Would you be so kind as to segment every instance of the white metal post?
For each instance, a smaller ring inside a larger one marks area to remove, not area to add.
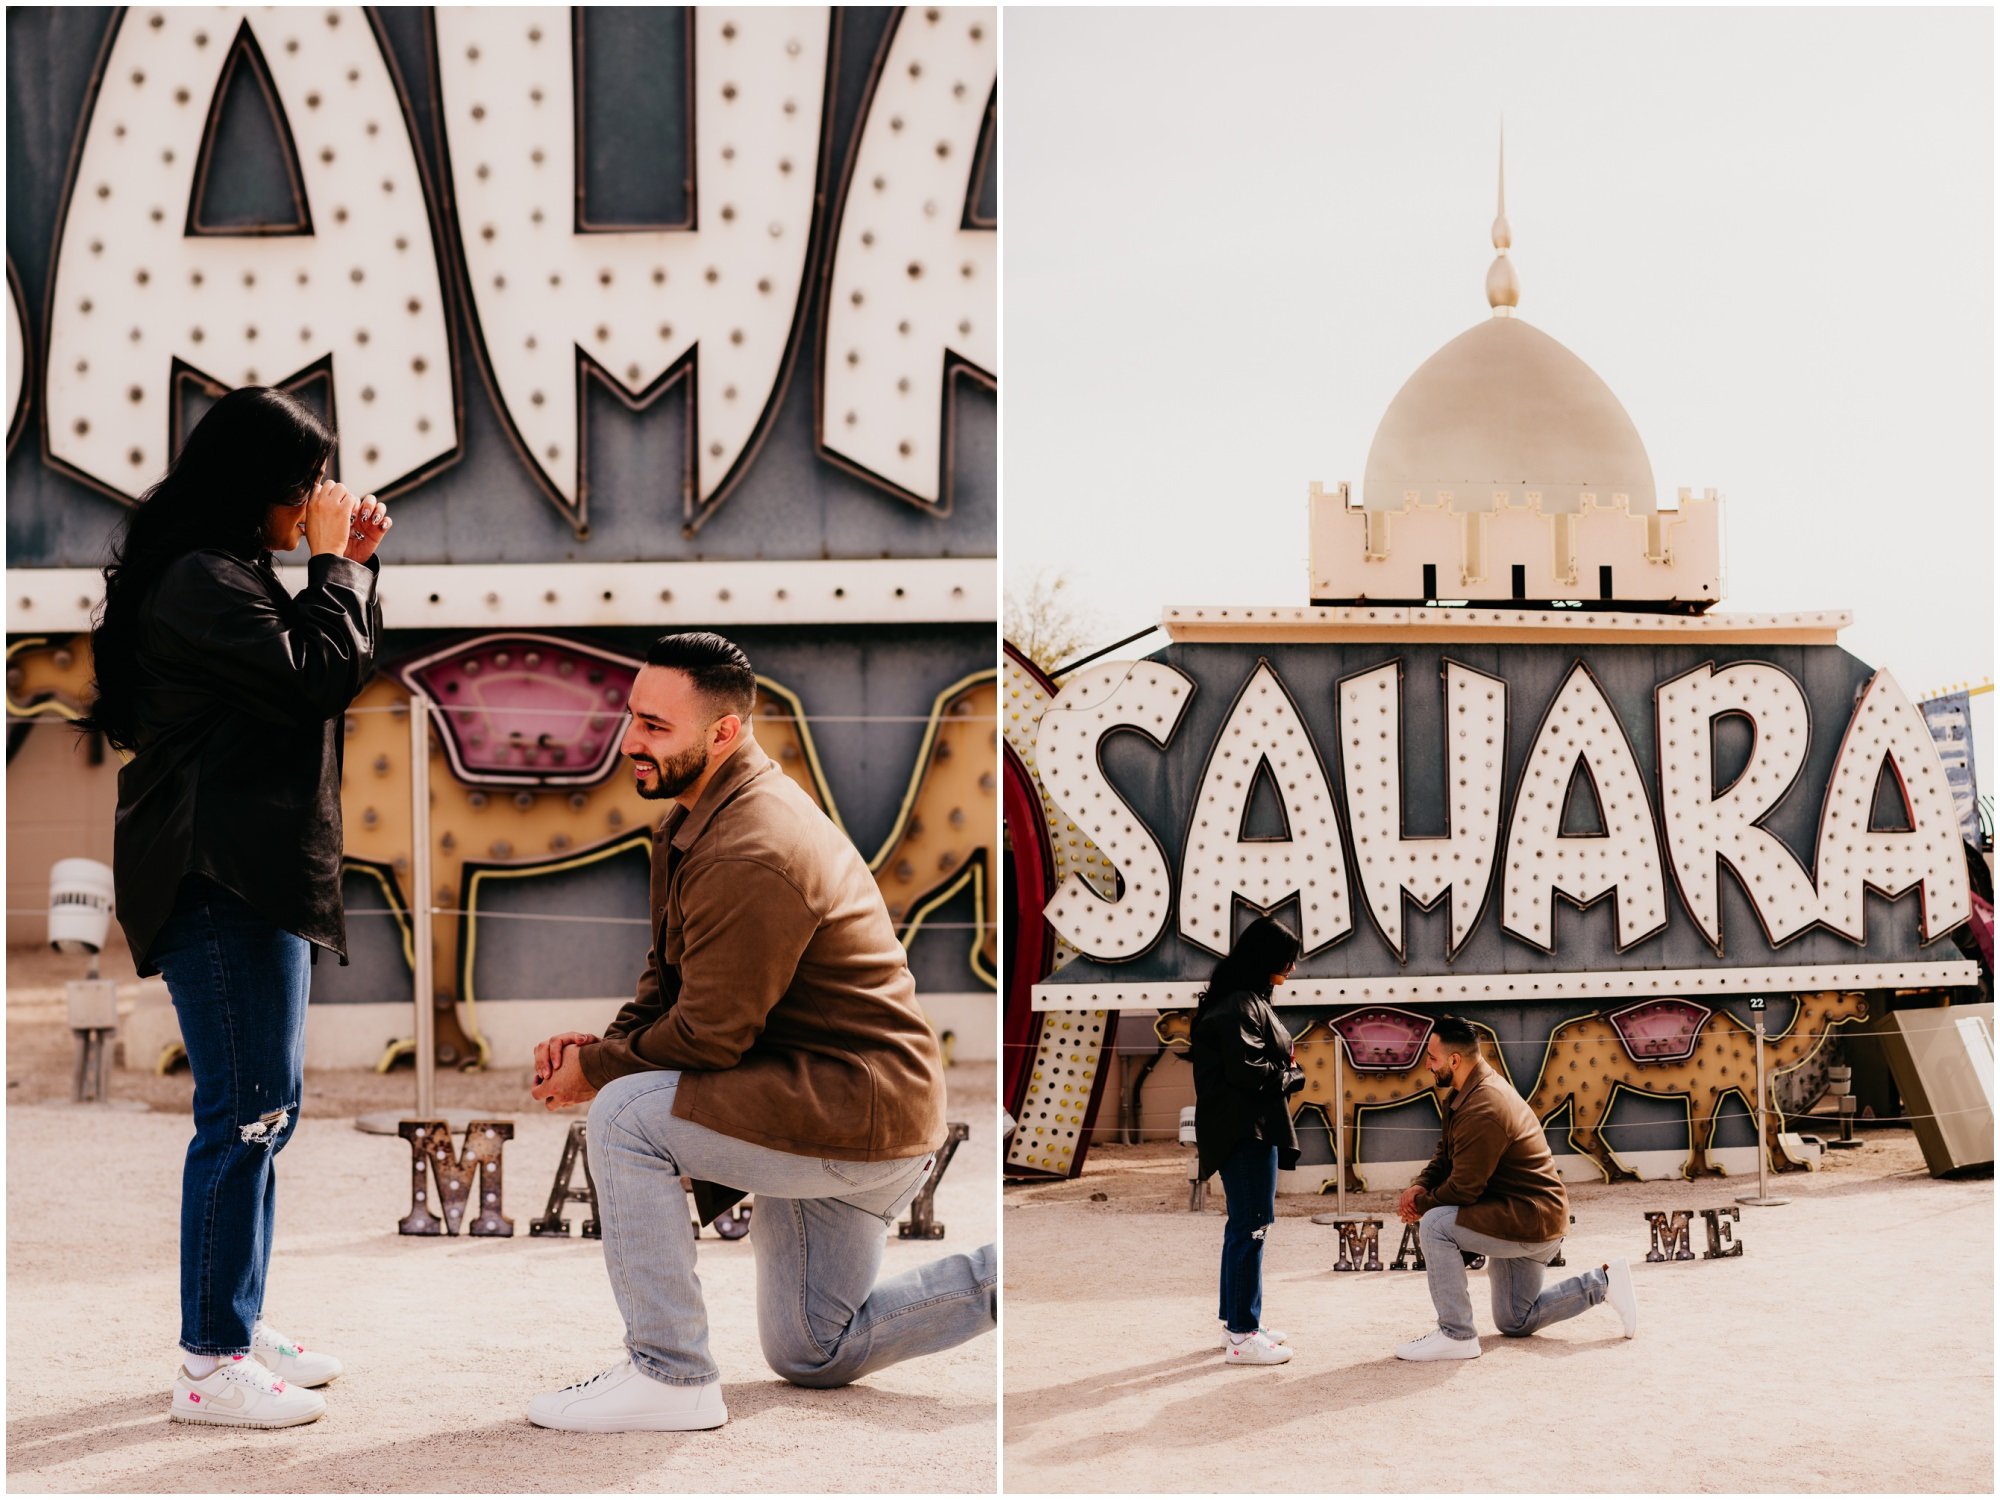
[[[411,911],[413,946],[413,986],[416,1012],[415,1029],[416,1115],[422,1120],[434,1119],[435,1001],[433,970],[433,900],[431,865],[429,699],[419,691],[409,700],[411,775]]]
[[[1761,1010],[1755,1017],[1756,1116],[1758,1161],[1758,1193],[1754,1196],[1742,1196],[1735,1199],[1738,1203],[1751,1206],[1779,1206],[1789,1202],[1788,1198],[1770,1196],[1767,1189],[1768,1149],[1767,1115],[1769,1100],[1769,1086],[1766,1070],[1765,1040],[1766,1036],[1764,1019]]]
[[[1344,1216],[1347,1210],[1346,1197],[1346,1179],[1348,1167],[1344,1122],[1344,1060],[1345,1044],[1343,1035],[1334,1031],[1334,1066],[1335,1072],[1333,1138],[1336,1159],[1337,1213]]]

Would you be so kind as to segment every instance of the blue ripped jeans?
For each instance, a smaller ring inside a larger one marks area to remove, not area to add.
[[[195,1131],[184,1165],[181,1216],[181,1348],[192,1353],[225,1356],[249,1352],[252,1328],[262,1311],[275,1219],[275,1157],[289,1139],[298,1116],[303,1084],[303,1048],[310,972],[308,942],[272,926],[239,898],[208,878],[192,874],[182,882],[176,906],[151,951],[172,997],[195,1084],[193,1111]]]
[[[1232,1334],[1254,1333],[1261,1325],[1261,1264],[1266,1232],[1274,1220],[1277,1167],[1277,1147],[1252,1139],[1239,1143],[1218,1169],[1226,1196],[1226,1216],[1221,1256],[1219,1314]]]

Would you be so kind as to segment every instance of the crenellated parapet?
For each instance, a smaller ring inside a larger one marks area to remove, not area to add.
[[[1681,490],[1676,509],[1635,511],[1628,493],[1585,490],[1560,498],[1541,489],[1474,486],[1408,488],[1395,506],[1355,504],[1345,482],[1329,490],[1316,481],[1309,487],[1310,591],[1314,603],[1360,600],[1567,600],[1674,603],[1705,610],[1723,596],[1717,492]]]

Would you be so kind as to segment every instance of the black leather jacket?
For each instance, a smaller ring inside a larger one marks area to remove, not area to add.
[[[268,555],[253,561],[208,549],[175,560],[141,604],[137,684],[138,750],[120,772],[114,847],[116,911],[141,976],[158,972],[149,955],[187,873],[202,873],[232,891],[272,924],[346,957],[341,888],[343,839],[340,801],[344,711],[373,673],[381,629],[376,560],[361,565],[331,553],[310,559],[307,585],[295,599],[284,591]]]
[[[1198,1170],[1204,1178],[1216,1171],[1243,1140],[1255,1138],[1278,1148],[1280,1170],[1295,1168],[1299,1155],[1297,1137],[1286,1102],[1287,1072],[1291,1065],[1292,1041],[1266,997],[1244,989],[1211,1002],[1198,1015],[1190,1037],[1190,1061],[1195,1073]]]

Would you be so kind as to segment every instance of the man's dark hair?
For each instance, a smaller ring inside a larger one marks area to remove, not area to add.
[[[1457,1052],[1470,1057],[1477,1057],[1479,1053],[1479,1034],[1470,1023],[1457,1015],[1444,1015],[1434,1023],[1433,1034],[1446,1052]]]
[[[685,632],[663,635],[655,641],[646,654],[646,665],[684,671],[718,718],[729,713],[748,721],[755,703],[756,678],[745,652],[732,642],[713,632]]]

